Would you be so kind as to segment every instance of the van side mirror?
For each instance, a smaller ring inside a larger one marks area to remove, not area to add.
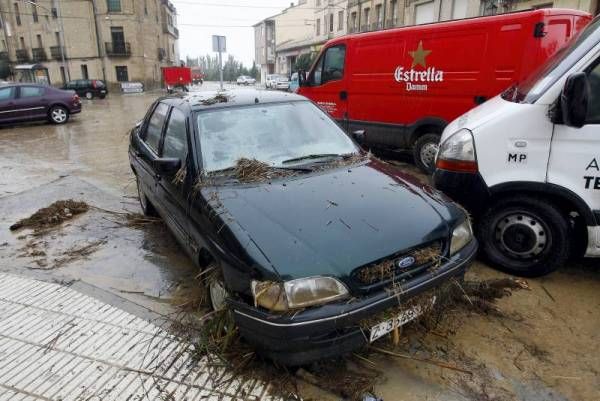
[[[169,174],[176,173],[180,169],[181,165],[181,160],[177,158],[158,158],[153,161],[153,165],[156,172],[162,174]]]
[[[560,108],[562,116],[562,121],[565,125],[580,128],[585,124],[590,93],[590,89],[588,80],[586,74],[582,72],[578,72],[569,76],[566,81],[562,92],[560,96]]]
[[[298,70],[298,84],[300,87],[304,86],[308,86],[306,79],[306,73],[304,70],[300,70],[299,72]]]
[[[362,130],[358,130],[352,131],[352,136],[356,141],[360,143],[364,142],[366,135],[366,131],[361,129]]]

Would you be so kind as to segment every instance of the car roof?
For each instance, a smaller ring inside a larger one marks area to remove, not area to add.
[[[232,89],[234,90],[216,91],[205,91],[167,96],[160,99],[161,102],[176,106],[186,104],[194,111],[235,107],[240,107],[257,104],[269,104],[296,101],[303,101],[307,100],[305,97],[291,93],[252,89]]]

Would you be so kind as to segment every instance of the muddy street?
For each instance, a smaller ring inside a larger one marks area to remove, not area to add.
[[[132,217],[140,213],[135,181],[128,161],[128,132],[143,116],[160,92],[127,95],[111,94],[105,99],[83,100],[83,112],[64,125],[54,126],[43,122],[0,127],[0,272],[70,285],[87,294],[101,297],[110,304],[125,307],[144,318],[169,317],[188,301],[181,299],[181,289],[193,282],[198,272],[161,221]],[[571,261],[568,267],[542,278],[525,280],[523,286],[500,299],[486,312],[456,305],[447,308],[433,325],[422,323],[410,324],[402,330],[398,344],[386,337],[378,341],[387,352],[377,352],[378,344],[363,353],[349,356],[347,361],[355,375],[363,371],[376,372],[373,393],[384,400],[459,400],[596,401],[600,390],[600,314],[600,271],[595,260]],[[56,226],[40,229],[10,226],[57,201],[71,199],[89,205],[78,214],[62,205]],[[323,385],[331,371],[316,369],[308,376],[299,375],[300,393],[304,398],[339,400],[341,395],[333,388]],[[477,281],[509,277],[490,268],[483,261],[475,261],[467,274],[467,280]],[[418,174],[414,166],[402,161],[390,161],[392,165],[409,174]],[[206,83],[201,90],[214,88],[214,84]]]

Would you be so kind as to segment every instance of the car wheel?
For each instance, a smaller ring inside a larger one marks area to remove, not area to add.
[[[98,97],[101,99],[105,99],[106,95],[104,94],[102,94]]]
[[[227,305],[226,300],[228,296],[228,293],[222,280],[220,277],[211,277],[208,285],[209,289],[209,294],[211,306],[214,311],[219,311],[224,309]]]
[[[92,92],[86,92],[85,94],[85,98],[89,100],[93,99],[93,95]]]
[[[58,124],[63,124],[67,122],[69,118],[69,113],[67,109],[62,106],[52,106],[49,111],[49,118],[53,123]]]
[[[482,250],[489,261],[495,266],[501,270],[511,274],[528,277],[538,277],[554,271],[566,262],[571,252],[571,232],[569,223],[558,208],[548,201],[527,196],[519,196],[499,201],[487,212],[483,215],[478,227],[479,237],[483,244]]]
[[[413,152],[415,163],[422,171],[428,174],[432,174],[435,169],[435,158],[439,147],[440,135],[431,133],[429,134],[425,134],[418,138],[414,145]]]
[[[153,206],[150,202],[142,189],[139,177],[136,174],[136,180],[138,195],[139,200],[142,211],[145,216],[149,216],[156,217],[157,215],[156,211]]]

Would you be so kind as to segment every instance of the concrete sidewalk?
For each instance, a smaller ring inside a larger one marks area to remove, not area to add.
[[[136,316],[67,287],[0,272],[0,401],[51,400],[92,400],[96,401],[123,400],[256,400],[269,399],[264,383],[251,381],[243,383],[230,379],[223,369],[208,365],[206,361],[195,362],[191,359],[190,346],[160,327]]]

